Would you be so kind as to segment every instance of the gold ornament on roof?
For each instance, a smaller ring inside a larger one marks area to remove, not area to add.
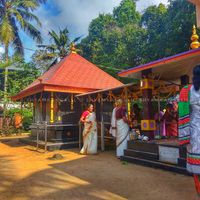
[[[192,42],[190,46],[192,50],[193,49],[196,49],[200,47],[199,38],[199,37],[196,32],[196,27],[194,24],[193,26],[191,40]]]
[[[71,43],[70,48],[71,53],[77,53],[76,50],[75,43]]]

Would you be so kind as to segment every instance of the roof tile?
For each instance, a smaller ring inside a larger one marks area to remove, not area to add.
[[[28,91],[33,89],[41,85],[64,86],[68,87],[69,88],[76,88],[78,89],[83,88],[89,91],[94,90],[104,89],[121,86],[123,85],[122,83],[93,64],[78,54],[74,53],[71,53],[67,56],[57,64],[52,67],[40,77],[36,80],[30,85],[19,93],[14,99],[18,99],[17,96],[19,95],[21,99],[22,98],[24,97],[21,96],[28,96]],[[35,90],[35,93],[37,93],[37,90]],[[24,95],[21,94],[23,93]]]

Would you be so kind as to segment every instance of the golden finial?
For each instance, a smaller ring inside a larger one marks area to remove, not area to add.
[[[70,46],[70,49],[71,53],[77,53],[76,50],[75,43],[72,42]]]
[[[193,26],[191,40],[192,42],[190,46],[192,49],[196,49],[200,47],[199,38],[199,37],[196,32],[196,27],[194,24]]]

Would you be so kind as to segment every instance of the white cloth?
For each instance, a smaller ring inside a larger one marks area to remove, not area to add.
[[[127,143],[129,139],[129,127],[127,123],[125,123],[123,119],[119,119],[121,120],[117,120],[117,126],[116,141],[116,145],[117,149],[116,153],[117,157],[119,157],[124,155],[124,150],[127,149]]]
[[[97,129],[96,116],[94,112],[88,115],[85,120],[86,120],[85,125],[84,123],[83,138],[83,146],[80,152],[82,154],[96,154],[97,152],[97,140],[98,142],[97,135]],[[88,123],[89,122],[91,123]]]
[[[117,129],[116,124],[117,126],[116,121],[116,116],[115,118],[116,112],[116,108],[114,108],[112,113],[111,124],[110,130],[109,133],[114,137],[116,137],[116,127]]]
[[[125,123],[123,119],[117,120],[116,119],[116,108],[114,108],[112,114],[111,123],[111,127],[109,132],[114,136],[112,137],[116,137],[116,153],[117,157],[123,156],[124,154],[124,150],[127,149],[127,142],[129,139],[129,127],[127,123]]]

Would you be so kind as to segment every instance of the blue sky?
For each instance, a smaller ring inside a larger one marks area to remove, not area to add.
[[[35,13],[39,18],[42,23],[42,27],[40,28],[44,40],[44,44],[49,42],[48,31],[52,29],[57,30],[61,28],[67,27],[70,33],[70,38],[74,38],[81,35],[86,36],[88,32],[88,26],[92,19],[96,18],[100,13],[111,13],[114,7],[118,6],[122,0],[48,0],[46,4],[40,7]],[[151,5],[157,5],[160,3],[164,3],[166,4],[168,0],[139,0],[137,3],[137,10],[141,12],[146,8]],[[21,33],[21,37],[25,48],[36,49],[36,43],[31,39],[23,33]],[[33,52],[25,49],[26,60],[29,61]]]

